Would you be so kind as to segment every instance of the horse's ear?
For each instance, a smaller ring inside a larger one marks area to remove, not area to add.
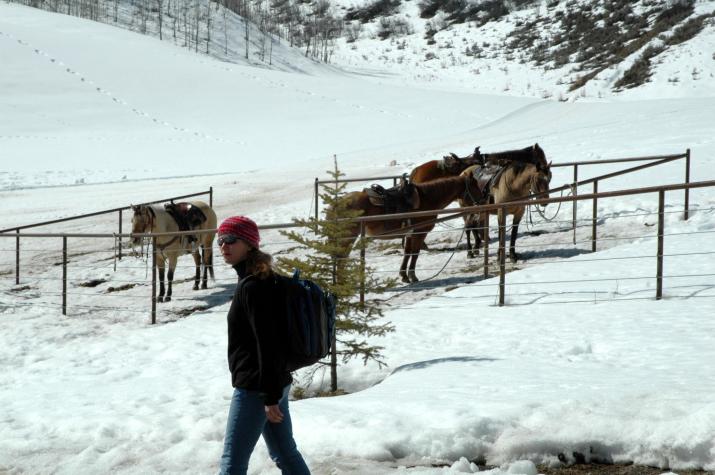
[[[459,157],[454,153],[450,152],[450,156],[455,159],[458,160],[459,160]]]
[[[553,161],[549,161],[547,167],[547,168],[551,168],[552,162]]]

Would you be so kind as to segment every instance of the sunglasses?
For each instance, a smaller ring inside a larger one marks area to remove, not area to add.
[[[237,236],[229,234],[226,235],[218,236],[217,243],[219,247],[225,244],[231,245],[232,244],[236,243],[239,239]]]

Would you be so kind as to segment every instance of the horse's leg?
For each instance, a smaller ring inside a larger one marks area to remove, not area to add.
[[[164,302],[165,288],[164,282],[165,274],[165,260],[162,258],[158,259],[157,260],[158,276],[159,284],[159,294],[157,297],[157,302]]]
[[[519,224],[521,220],[524,213],[525,208],[522,207],[514,213],[512,223],[512,228],[510,241],[509,256],[510,260],[514,263],[518,261],[518,256],[515,250],[515,244],[516,242]]]
[[[201,276],[201,260],[199,251],[198,246],[192,251],[192,256],[194,260],[195,264],[195,277],[194,284],[192,290],[199,290],[199,283]]]
[[[200,248],[201,250],[201,261],[203,268],[203,273],[201,287],[203,289],[207,289],[208,273],[208,257],[207,253],[208,251],[206,246],[203,243]]]
[[[212,242],[205,247],[206,256],[206,262],[205,264],[209,274],[212,280],[215,279],[213,265],[213,253]]]
[[[470,215],[465,218],[465,225],[466,231],[468,252],[467,254],[468,258],[474,258],[479,255],[480,242],[479,233],[479,223],[477,215]],[[474,246],[471,245],[471,235],[475,236],[474,237]]]
[[[404,237],[403,254],[403,259],[400,268],[399,274],[403,282],[408,283],[410,282],[407,272],[407,267],[408,261],[410,257],[410,253],[408,249],[410,249],[410,244],[412,240],[412,234],[411,234]]]
[[[168,302],[171,301],[172,293],[172,287],[173,279],[178,257],[178,254],[174,254],[169,257],[169,268],[167,274],[167,293],[164,302]]]
[[[421,232],[411,235],[412,239],[410,241],[410,245],[406,249],[406,256],[409,251],[410,259],[410,264],[408,274],[411,283],[418,282],[419,280],[416,276],[415,270],[418,257],[421,249],[426,237],[426,232]]]

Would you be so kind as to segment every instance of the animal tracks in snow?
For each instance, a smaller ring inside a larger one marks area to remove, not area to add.
[[[129,102],[117,96],[110,91],[99,86],[79,72],[66,65],[63,61],[57,59],[41,49],[33,46],[29,43],[10,34],[0,31],[0,37],[4,37],[15,40],[20,45],[31,48],[33,53],[39,56],[47,58],[50,63],[63,67],[64,71],[76,78],[81,82],[94,86],[94,91],[108,97],[115,104],[125,107],[130,107]],[[147,112],[133,106],[130,111],[138,117],[149,119],[156,124],[170,129],[177,132],[189,134],[192,137],[196,137],[205,140],[222,143],[230,143],[236,145],[245,146],[246,142],[242,140],[234,140],[215,137],[196,130],[192,130],[174,125],[169,122],[154,116]],[[38,136],[1,136],[0,138],[38,138]],[[169,139],[169,141],[174,141],[181,142],[181,139]],[[43,137],[49,139],[52,137]]]

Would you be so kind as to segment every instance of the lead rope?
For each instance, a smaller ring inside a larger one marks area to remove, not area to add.
[[[542,210],[542,209],[539,205],[535,205],[538,213],[546,222],[551,222],[556,219],[559,213],[562,203],[563,202],[559,202],[557,209],[555,213],[551,218],[547,218]],[[562,189],[559,196],[563,197],[564,190]],[[569,196],[573,193],[570,190],[567,196]],[[546,207],[544,205],[543,209],[545,210]]]

